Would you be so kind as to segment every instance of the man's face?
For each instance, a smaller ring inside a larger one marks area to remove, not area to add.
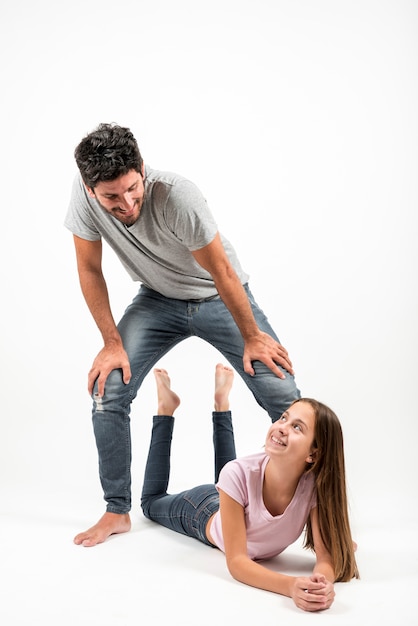
[[[144,189],[143,174],[139,173],[134,170],[130,170],[127,174],[121,176],[113,181],[104,182],[100,182],[93,188],[87,187],[88,194],[97,200],[103,209],[126,226],[131,226],[138,220],[143,202],[144,198]]]

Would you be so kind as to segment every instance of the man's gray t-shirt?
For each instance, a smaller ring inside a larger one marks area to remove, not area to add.
[[[201,300],[211,298],[218,294],[211,275],[196,262],[191,252],[203,248],[213,240],[218,230],[217,225],[202,194],[195,184],[183,177],[170,172],[164,172],[145,167],[145,195],[139,218],[133,226],[127,227],[105,211],[96,200],[88,195],[80,175],[75,177],[70,203],[64,225],[76,236],[90,241],[105,240],[115,252],[133,280],[137,281],[167,297],[188,300]],[[220,235],[228,257],[242,284],[248,282],[248,275],[242,269],[232,245],[226,238]]]

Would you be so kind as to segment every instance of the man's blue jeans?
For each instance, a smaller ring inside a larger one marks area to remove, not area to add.
[[[125,312],[118,326],[131,366],[132,378],[128,385],[124,384],[120,370],[113,370],[107,379],[104,396],[93,403],[93,424],[98,452],[100,477],[108,512],[125,513],[131,509],[131,457],[130,412],[131,405],[145,377],[161,358],[181,341],[193,336],[201,338],[215,347],[241,376],[253,394],[259,405],[266,410],[272,421],[276,421],[294,400],[301,397],[293,376],[283,370],[287,378],[279,379],[261,362],[254,362],[255,377],[244,373],[242,362],[244,343],[239,330],[229,311],[220,298],[199,302],[169,299],[143,286]],[[246,289],[258,327],[279,341],[262,310],[257,305],[247,285]]]
[[[170,529],[197,539],[208,545],[214,546],[206,537],[206,528],[208,520],[219,508],[219,494],[214,483],[197,486],[176,494],[168,494],[167,489],[169,484],[171,443],[174,424],[174,418],[166,416],[154,416],[150,446],[145,470],[141,501],[142,510],[146,517]],[[230,411],[212,413],[215,471],[214,482],[218,481],[220,471],[227,462],[236,458],[236,454],[231,415]]]

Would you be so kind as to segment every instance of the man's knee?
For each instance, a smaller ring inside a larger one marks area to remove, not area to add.
[[[255,369],[256,373],[254,377],[248,377],[247,384],[259,405],[268,413],[272,421],[276,421],[291,404],[296,400],[300,398],[300,392],[296,385],[295,378],[286,371],[284,380],[279,378],[263,364],[256,364]]]

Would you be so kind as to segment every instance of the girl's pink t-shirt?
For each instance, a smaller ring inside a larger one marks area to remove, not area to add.
[[[264,505],[262,494],[265,469],[270,458],[263,452],[232,460],[224,466],[221,472],[216,486],[244,507],[248,555],[253,560],[269,559],[281,553],[301,535],[311,510],[316,504],[316,492],[312,473],[302,475],[297,486],[294,496],[283,514],[276,516],[272,516]],[[213,519],[210,531],[213,540],[219,549],[224,550],[224,545],[221,522],[221,512],[217,511]]]

